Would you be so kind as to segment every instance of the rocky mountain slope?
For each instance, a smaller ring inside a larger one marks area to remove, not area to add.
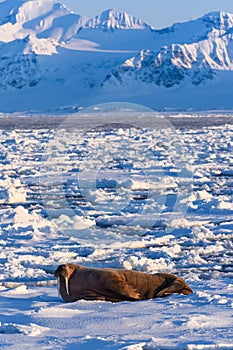
[[[212,12],[196,20],[183,23],[177,23],[168,28],[157,30],[139,19],[117,10],[107,10],[93,19],[89,19],[74,13],[65,6],[55,0],[6,0],[0,3],[0,110],[51,109],[68,105],[86,106],[96,103],[114,101],[138,102],[156,108],[231,108],[230,96],[233,67],[233,14],[222,12]],[[208,96],[200,98],[208,90]],[[192,100],[186,98],[191,94]]]
[[[104,83],[127,86],[131,84],[131,79],[137,80],[146,84],[154,84],[168,88],[181,83],[188,79],[191,84],[195,85],[204,84],[206,80],[214,78],[218,71],[233,70],[233,53],[231,49],[233,42],[232,34],[227,34],[224,38],[206,39],[197,43],[189,44],[174,44],[162,47],[157,53],[150,50],[143,50],[135,56],[125,61],[118,70],[114,71],[111,75],[107,76]]]

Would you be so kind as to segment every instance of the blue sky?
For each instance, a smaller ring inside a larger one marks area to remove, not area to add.
[[[233,13],[233,0],[59,0],[77,13],[84,15],[88,17],[93,17],[104,10],[111,8],[122,10],[141,19],[156,28],[159,28],[171,25],[175,22],[181,22],[197,18],[211,11],[217,11],[219,10]]]

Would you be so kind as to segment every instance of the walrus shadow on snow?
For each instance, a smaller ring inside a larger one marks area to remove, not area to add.
[[[150,274],[129,270],[112,269],[105,268],[101,269],[95,268],[90,268],[74,264],[65,264],[59,266],[53,275],[58,279],[58,285],[61,296],[66,302],[73,302],[81,299],[90,300],[99,300],[115,302],[126,301],[133,301],[166,297],[174,293],[187,295],[193,293],[191,289],[183,279],[172,274],[162,273]]]

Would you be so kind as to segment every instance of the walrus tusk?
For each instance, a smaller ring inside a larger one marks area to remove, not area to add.
[[[65,277],[65,284],[67,295],[69,295],[69,290],[68,281],[68,277]]]

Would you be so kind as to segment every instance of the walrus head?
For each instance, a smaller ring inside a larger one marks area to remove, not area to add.
[[[65,286],[67,294],[68,295],[70,295],[69,290],[69,283],[68,285],[69,279],[75,270],[76,268],[74,264],[63,264],[65,265],[60,265],[56,270],[54,274],[55,278],[59,279],[58,280],[59,286],[61,282],[61,279],[64,279],[65,281]]]

